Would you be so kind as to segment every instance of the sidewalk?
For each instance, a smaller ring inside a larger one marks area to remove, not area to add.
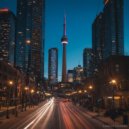
[[[15,114],[10,113],[9,115],[9,119],[6,118],[6,115],[4,115],[1,117],[0,118],[0,129],[7,129],[5,127],[14,123],[18,123],[16,122],[20,121],[26,117],[34,112],[39,108],[40,108],[41,105],[42,107],[43,102],[41,103],[37,106],[35,106],[31,108],[27,107],[27,108],[26,112],[24,109],[22,113],[20,108],[18,111],[18,115],[16,118]]]
[[[23,107],[22,109],[22,105],[17,105],[17,110],[18,113],[21,113],[23,109],[23,111],[25,111],[37,106],[44,102],[45,101],[42,102],[37,105],[29,105],[25,107],[27,108]],[[0,111],[0,118],[5,117],[6,117],[7,109],[7,107],[2,107]],[[16,107],[14,106],[10,106],[8,109],[9,115],[12,116],[10,115],[15,115],[15,109]]]
[[[87,114],[91,116],[91,117],[100,121],[105,124],[103,126],[103,127],[108,128],[108,127],[112,127],[112,129],[115,125],[116,129],[129,129],[129,126],[127,125],[123,125],[123,123],[122,125],[123,121],[122,117],[117,118],[115,121],[115,122],[109,117],[105,117],[104,114],[94,112],[86,111]]]

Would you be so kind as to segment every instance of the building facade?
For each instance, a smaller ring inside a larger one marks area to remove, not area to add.
[[[2,60],[13,65],[15,61],[14,54],[15,56],[15,27],[16,19],[14,14],[9,10],[5,8],[1,9],[0,10],[0,60]]]
[[[85,48],[83,51],[83,65],[84,75],[85,79],[86,77],[90,77],[91,75],[91,68],[92,54],[92,49],[90,48]]]
[[[104,0],[104,7],[103,12],[102,12],[98,15],[97,16],[94,21],[92,25],[92,40],[93,56],[93,61],[95,65],[99,65],[97,64],[104,59],[105,59],[112,55],[124,55],[124,12],[123,14],[124,8],[124,0]]]
[[[49,57],[48,61],[49,59],[48,64],[48,76],[49,84],[51,85],[52,84],[56,84],[58,81],[58,49],[56,48],[53,48],[49,49]]]
[[[25,0],[18,0],[17,3],[17,17],[16,32],[16,67],[17,65],[20,69],[25,71],[26,70],[25,67],[25,55],[26,49],[25,51],[26,43],[26,22],[27,6],[27,1]]]
[[[111,55],[124,55],[124,12],[123,14],[124,10],[124,0],[105,0],[104,4],[105,4],[103,11],[104,25],[104,32],[105,30],[104,35],[104,58],[106,58],[110,56]]]
[[[78,65],[78,66],[74,68],[74,82],[77,83],[81,83],[83,79],[84,75],[83,77],[83,67],[80,65]]]
[[[105,60],[99,65],[98,69],[98,73],[96,77],[96,85],[95,83],[96,89],[97,97],[104,98],[106,106],[105,104],[105,106],[110,108],[112,104],[113,89],[114,90],[115,90],[114,94],[115,98],[115,106],[118,107],[125,108],[126,106],[129,107],[129,73],[129,56],[111,56]],[[111,83],[112,80],[115,80],[116,83],[114,85],[112,84]]]
[[[22,90],[25,85],[25,79],[24,74],[15,68],[11,65],[6,62],[2,61],[0,61],[0,90],[1,98],[2,98],[1,102],[5,102],[4,101],[6,102],[6,98],[5,100],[6,97],[10,97],[10,99],[14,99],[14,95],[15,97],[19,97],[20,98]],[[9,84],[10,80],[12,82],[12,86],[10,87],[10,82]],[[9,88],[8,90],[9,86],[11,89],[10,90],[10,94],[9,92]],[[8,95],[7,93],[8,91]]]
[[[104,24],[103,13],[100,13],[95,19],[92,25],[92,42],[93,56],[93,61],[96,66],[103,58],[104,46]]]
[[[74,70],[68,70],[67,75],[67,79],[69,83],[73,83],[74,81]]]
[[[30,74],[35,78],[36,82],[42,82],[44,78],[44,45],[45,21],[45,0],[34,0],[36,1],[28,0],[18,0],[17,5],[17,46],[17,51],[16,56],[17,54],[16,62],[17,66],[21,68],[24,71]]]
[[[44,0],[35,0],[34,2],[33,0],[32,9],[32,31],[31,48],[31,71],[36,77],[36,79],[39,83],[39,80],[42,80],[44,75],[43,72],[44,74],[44,54],[43,56],[44,52],[44,40],[41,39],[44,39],[44,26],[43,24],[45,19],[44,19],[45,17],[43,16],[45,9],[45,5]]]

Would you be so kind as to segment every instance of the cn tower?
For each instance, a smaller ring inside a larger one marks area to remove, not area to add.
[[[68,39],[66,35],[66,16],[64,16],[64,28],[63,35],[61,39],[61,43],[63,44],[63,55],[62,59],[63,57],[62,62],[62,81],[63,83],[67,82],[66,69],[67,69],[66,66],[66,46],[68,43]]]

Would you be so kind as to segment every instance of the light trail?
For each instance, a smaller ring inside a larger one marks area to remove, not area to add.
[[[31,117],[30,115],[27,120],[20,125],[17,129],[20,129],[24,127],[24,125],[26,125],[30,120],[31,122],[33,118],[34,118],[39,114],[40,114],[44,107],[45,108],[46,107],[51,103],[47,102],[46,104],[41,107],[35,112],[32,114],[31,113]],[[10,128],[13,129],[14,129],[14,127]]]
[[[40,111],[39,110],[37,114],[35,114],[36,118],[29,123],[25,128],[24,126],[24,129],[28,129],[29,128],[33,129],[42,118],[44,115],[45,117],[45,115],[49,109],[53,104],[54,103],[54,99],[52,99],[42,107]],[[33,127],[30,127],[31,126]]]
[[[39,109],[34,112],[27,117],[26,117],[27,118],[20,122],[20,124],[18,123],[18,125],[17,124],[11,127],[10,129],[16,129],[17,128],[17,129],[21,129],[22,128],[23,129],[23,127],[30,121],[32,121],[37,116],[37,114],[39,114],[42,111],[43,108],[47,107],[50,103],[48,102],[41,107]],[[19,126],[20,125],[20,126]],[[17,127],[18,126],[18,127]]]

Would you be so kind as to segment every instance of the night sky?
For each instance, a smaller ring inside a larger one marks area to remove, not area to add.
[[[48,66],[48,49],[53,47],[57,47],[59,51],[59,78],[61,77],[62,59],[62,46],[60,42],[63,32],[63,22],[64,12],[66,13],[67,19],[67,34],[69,42],[67,46],[67,69],[72,69],[79,64],[83,65],[82,64],[82,59],[83,49],[86,47],[91,47],[92,43],[92,24],[96,16],[99,12],[103,10],[103,0],[46,0],[46,12],[45,27],[46,31],[45,36],[45,75],[47,78]],[[125,54],[129,54],[129,0],[125,0],[125,15],[124,19],[125,23],[124,25],[125,47]],[[11,10],[16,14],[16,0],[0,0],[0,7],[7,7]]]

